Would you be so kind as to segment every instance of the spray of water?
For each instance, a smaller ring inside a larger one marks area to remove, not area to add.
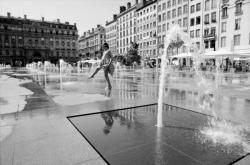
[[[161,57],[161,64],[160,79],[159,92],[158,105],[157,124],[156,126],[158,127],[162,127],[163,125],[162,115],[163,109],[164,87],[165,89],[165,78],[168,71],[169,71],[167,59],[168,54],[168,48],[171,42],[177,40],[177,38],[181,39],[185,44],[188,47],[190,47],[191,43],[191,41],[187,33],[184,33],[182,29],[177,25],[173,25],[168,31],[167,33],[165,42],[164,47],[164,51],[162,56]]]
[[[178,25],[173,25],[167,33],[164,48],[164,52],[161,58],[160,82],[159,91],[158,106],[157,123],[156,127],[162,127],[163,125],[162,112],[163,114],[163,103],[165,83],[165,78],[170,69],[169,69],[167,60],[168,54],[168,48],[171,42],[176,40],[178,38],[183,41],[185,46],[187,47],[187,51],[193,50],[194,69],[196,74],[195,78],[199,91],[200,98],[203,98],[199,106],[201,112],[207,113],[207,112],[211,113],[215,117],[208,119],[208,127],[202,128],[199,132],[204,135],[209,139],[215,144],[219,143],[225,145],[225,146],[233,144],[242,145],[244,152],[250,152],[250,145],[249,141],[247,137],[249,130],[246,126],[240,124],[236,124],[219,118],[216,113],[216,108],[211,105],[215,105],[218,100],[219,82],[219,67],[217,62],[216,79],[216,87],[214,88],[208,84],[206,79],[199,70],[199,65],[203,59],[198,52],[196,47],[193,43],[188,34],[184,32]],[[211,93],[214,93],[214,97],[211,97]]]

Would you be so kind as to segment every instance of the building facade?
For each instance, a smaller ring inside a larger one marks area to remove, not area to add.
[[[241,54],[246,54],[250,55],[250,0],[223,0],[221,1],[220,10],[220,19],[219,26],[220,24],[219,46],[220,48],[225,49]]]
[[[110,50],[113,55],[116,55],[118,53],[117,50],[117,24],[116,19],[117,21],[117,15],[113,15],[113,20],[110,21],[106,21],[106,25],[105,29],[106,33],[106,41],[109,45]]]
[[[80,37],[78,42],[79,46],[79,50],[80,56],[84,59],[94,59],[101,58],[103,51],[102,46],[105,42],[106,37],[105,36],[105,29],[103,26],[99,25],[97,25],[97,27],[87,31]]]
[[[166,27],[168,31],[172,24],[178,24],[183,30],[185,32],[189,32],[189,0],[167,0],[166,4],[167,8],[167,12]],[[176,54],[181,53],[186,51],[185,47],[183,46],[181,47],[173,47],[170,51],[171,54]],[[177,38],[176,40],[178,40]]]
[[[149,1],[143,0],[141,4],[139,4],[136,10],[137,16],[137,35],[136,33],[137,38],[137,42],[139,45],[139,54],[144,58],[148,57],[152,58],[157,56],[157,1],[155,0],[151,0]]]
[[[117,49],[118,53],[122,55],[126,54],[130,46],[131,42],[136,42],[136,8],[138,1],[136,1],[136,2],[132,7],[130,2],[127,3],[127,8],[124,6],[120,6],[120,12],[117,16],[117,20],[116,25],[117,23]]]
[[[166,34],[167,29],[166,26],[166,22],[167,24],[166,20],[167,10],[166,8],[167,0],[158,0],[158,4],[157,11],[158,9],[157,16],[157,37],[158,37],[157,41],[158,49],[157,54],[158,56],[162,54],[163,54],[164,45]]]
[[[204,23],[203,16],[203,0],[192,0],[194,1],[190,1],[189,6],[189,28],[190,38],[192,38],[193,42],[196,43],[197,48],[199,52],[202,52],[203,50],[202,48],[204,47],[203,40],[203,21]]]
[[[8,12],[7,17],[3,16],[0,17],[0,63],[10,64],[10,65],[14,66],[18,63],[20,63],[24,66],[26,63],[30,63],[34,61],[49,61],[53,63],[57,63],[59,59],[63,59],[69,62],[76,62],[78,59],[77,43],[78,35],[76,24],[71,25],[67,22],[61,24],[59,19],[55,22],[45,21],[43,17],[42,20],[36,20],[28,19],[26,15],[22,18],[17,18],[13,17]]]
[[[216,51],[218,48],[218,44],[219,20],[219,11],[220,1],[216,0],[207,0],[203,1],[203,35],[204,47],[205,51]]]

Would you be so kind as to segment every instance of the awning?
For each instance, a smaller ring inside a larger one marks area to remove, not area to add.
[[[206,58],[229,58],[244,57],[250,57],[250,55],[237,52],[233,52],[228,50],[220,49],[221,50],[206,52],[203,57]]]
[[[88,60],[84,60],[83,63],[85,63],[96,64],[101,62],[101,60],[95,60],[92,59]]]
[[[169,57],[172,58],[191,58],[194,56],[189,52],[187,53],[183,53],[171,56]]]

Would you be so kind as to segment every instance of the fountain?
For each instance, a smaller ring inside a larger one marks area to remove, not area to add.
[[[169,69],[168,67],[167,69],[167,58],[168,48],[171,42],[172,41],[176,40],[178,36],[181,40],[183,40],[186,46],[191,47],[191,41],[187,33],[184,33],[182,29],[177,25],[173,25],[169,30],[167,33],[165,42],[164,47],[164,51],[162,56],[161,57],[161,61],[160,80],[159,90],[158,107],[157,122],[156,126],[158,127],[162,127],[163,125],[162,117],[163,107],[163,103],[165,84],[165,80],[166,74]]]

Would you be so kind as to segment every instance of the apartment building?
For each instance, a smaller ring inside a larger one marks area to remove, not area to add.
[[[203,5],[203,1],[205,0],[191,0],[189,3],[189,29],[190,37],[196,45],[199,52],[200,50],[200,53],[203,49],[202,50],[203,44],[203,11],[202,9]]]
[[[188,32],[189,22],[189,1],[187,0],[167,0],[167,14],[166,27],[168,31],[170,27],[173,24],[178,24],[181,28],[182,26],[183,31]],[[180,47],[182,48],[177,48],[177,47],[172,49],[171,52],[173,54],[177,54],[183,52],[187,51],[186,50],[184,46]]]
[[[79,44],[79,51],[83,59],[84,58],[89,58],[93,59],[96,58],[100,58],[102,55],[103,51],[102,46],[105,41],[105,29],[103,26],[99,25],[98,24],[96,28],[92,28],[92,30],[89,30],[85,32],[84,33],[80,38],[78,42]]]
[[[167,23],[166,20],[167,10],[166,8],[167,0],[158,0],[158,4],[157,8],[158,12],[157,13],[157,36],[158,38],[157,43],[158,47],[157,56],[162,55],[163,53],[165,37],[166,37],[166,30],[167,32],[166,23]]]
[[[219,46],[220,48],[230,50],[236,53],[242,54],[246,54],[250,55],[250,0],[223,0],[221,1],[220,12],[220,23],[219,21],[220,28],[219,33],[220,31]]]
[[[117,19],[117,15],[115,13],[113,16],[113,20],[109,21],[106,21],[106,25],[105,29],[106,33],[106,41],[109,45],[110,50],[113,55],[116,55],[118,53],[117,50],[117,21],[116,23]]]
[[[69,62],[76,62],[78,59],[77,45],[78,33],[77,29],[76,24],[71,25],[67,22],[63,23],[58,19],[54,22],[45,20],[43,16],[41,20],[37,20],[29,19],[25,14],[23,18],[19,17],[15,17],[11,16],[11,13],[7,13],[7,16],[0,16],[0,63],[10,64],[10,65],[14,66],[18,63],[22,63],[23,66],[28,63],[35,61],[49,61],[53,63],[58,63],[59,59],[63,59]]]
[[[135,4],[132,7],[130,2],[127,3],[127,7],[123,6],[120,6],[120,12],[117,16],[117,22],[116,20],[117,30],[117,52],[120,54],[126,54],[130,46],[131,41],[132,42],[136,42],[136,7],[138,3],[138,0],[137,0]]]
[[[139,4],[136,10],[137,16],[137,42],[139,45],[139,54],[143,57],[141,58],[152,57],[150,58],[158,56],[157,55],[157,1],[155,0],[151,0],[145,1],[147,0],[142,0],[142,3]]]
[[[219,25],[219,11],[220,1],[216,0],[205,0],[203,5],[203,35],[204,47],[205,51],[214,51],[218,49],[218,43]]]

